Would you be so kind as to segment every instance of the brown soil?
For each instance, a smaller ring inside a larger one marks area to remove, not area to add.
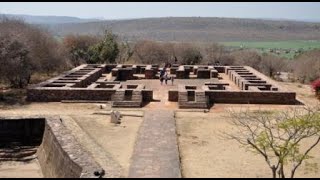
[[[130,163],[130,159],[133,152],[134,145],[138,130],[142,121],[142,117],[134,117],[126,116],[122,117],[120,126],[110,123],[110,115],[93,115],[94,113],[103,111],[107,112],[111,109],[110,105],[106,105],[104,109],[100,109],[101,104],[79,103],[58,103],[55,102],[51,103],[32,103],[28,105],[20,106],[8,106],[0,111],[0,116],[4,116],[17,115],[21,116],[26,115],[55,115],[71,117],[82,129],[88,137],[89,136],[105,150],[105,153],[109,155],[121,165],[122,170],[122,175],[126,177]],[[120,112],[143,116],[142,110],[128,111],[123,111],[119,110]],[[32,164],[25,167],[21,164],[12,164],[11,168],[17,165],[15,172],[21,169],[35,166]],[[26,176],[33,176],[31,175],[33,171],[26,171]],[[2,173],[0,172],[0,177],[7,177]],[[89,144],[81,144],[84,146],[92,146]],[[77,133],[73,135],[77,137]],[[90,141],[85,142],[90,144]],[[34,176],[37,176],[35,173]]]
[[[271,177],[271,171],[268,167],[262,156],[254,154],[239,146],[237,142],[221,138],[221,132],[232,132],[232,128],[228,123],[227,113],[226,110],[230,108],[237,110],[249,108],[252,110],[257,109],[269,110],[276,109],[285,109],[293,106],[285,105],[251,105],[221,104],[215,104],[210,111],[210,113],[190,112],[176,112],[176,121],[180,153],[182,164],[182,171],[183,177],[267,177]],[[288,89],[297,92],[297,98],[307,105],[315,106],[320,103],[315,97],[310,87],[306,85],[301,85],[293,83],[278,83]],[[297,170],[296,177],[320,177],[320,171],[316,172],[312,171],[304,164]],[[309,154],[315,157],[307,161],[310,163],[320,164],[320,157],[318,152],[320,151],[320,144]],[[302,145],[302,150],[309,143],[314,141],[311,140]]]
[[[0,162],[0,177],[3,178],[42,178],[43,176],[41,170],[41,168],[37,160],[33,160],[29,162],[18,162],[12,161]]]

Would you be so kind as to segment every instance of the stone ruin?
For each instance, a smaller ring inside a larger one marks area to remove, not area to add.
[[[121,122],[121,115],[119,111],[111,111],[110,116],[111,114],[111,118],[110,122],[116,124],[120,124]]]
[[[85,177],[119,177],[120,175],[111,171],[104,171],[88,152],[83,149],[62,123],[60,117],[49,117],[31,116],[29,117],[0,117],[0,161],[13,161],[20,160],[24,161],[36,158],[39,162],[44,177],[70,177],[74,178]],[[75,68],[56,77],[36,85],[28,87],[27,96],[28,101],[43,102],[71,100],[76,101],[111,101],[112,107],[141,107],[147,102],[153,101],[153,92],[160,89],[150,82],[158,81],[159,85],[159,72],[162,68],[157,65],[86,64]],[[206,109],[215,103],[256,104],[297,104],[296,93],[287,91],[278,86],[274,81],[249,66],[215,66],[193,65],[180,65],[174,64],[168,71],[170,75],[176,79],[174,84],[168,92],[168,101],[177,103],[180,108],[195,108]],[[111,112],[111,123],[121,123],[121,115],[116,112]]]
[[[246,66],[205,66],[200,68],[197,66],[189,67],[187,71],[183,68],[179,68],[181,74],[184,74],[184,78],[189,78],[190,74],[198,78],[210,79],[210,82],[204,82],[202,86],[198,86],[180,85],[178,89],[169,91],[169,100],[178,102],[180,108],[208,108],[211,104],[218,103],[243,104],[297,104],[296,96],[296,92],[289,92],[279,87],[267,77],[250,67]],[[239,88],[238,89],[230,88],[230,83],[222,82],[219,73],[227,75],[230,81]]]
[[[101,101],[112,101],[112,107],[141,107],[143,103],[153,100],[153,91],[145,88],[145,85],[135,84],[130,84],[124,85],[119,82],[130,79],[134,79],[133,74],[148,74],[148,67],[140,66],[116,65],[82,65],[57,77],[28,88],[27,97],[28,101],[43,102],[71,100]]]
[[[43,177],[48,178],[98,178],[104,175],[98,172],[105,172],[101,167],[87,151],[85,151],[66,127],[62,123],[60,118],[56,116],[44,117],[46,116],[24,116],[22,117],[14,116],[8,117],[0,117],[0,161],[22,161],[24,162],[36,159],[39,163]],[[120,177],[120,174],[117,174],[107,171],[103,177]]]
[[[180,108],[207,108],[216,103],[256,104],[297,104],[296,93],[287,91],[278,86],[274,81],[249,66],[226,66],[184,65],[174,64],[167,70],[170,76],[174,77],[176,86],[168,91],[168,100],[172,102],[177,102]],[[103,64],[86,64],[75,68],[57,77],[28,88],[28,100],[40,102],[71,100],[100,101],[111,101],[112,107],[141,107],[151,101],[153,101],[153,94],[157,87],[150,86],[148,82],[140,83],[140,80],[158,81],[161,68],[157,65]],[[197,81],[198,84],[192,85],[192,81]]]

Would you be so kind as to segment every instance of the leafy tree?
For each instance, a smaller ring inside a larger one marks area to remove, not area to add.
[[[223,133],[223,137],[230,139],[235,140],[244,147],[262,156],[270,169],[272,173],[272,177],[276,178],[278,173],[278,178],[284,178],[288,175],[293,178],[297,170],[305,160],[312,158],[308,153],[320,143],[320,117],[319,108],[303,107],[305,108],[295,108],[284,111],[264,111],[260,110],[253,112],[248,110],[237,112],[230,110],[230,115],[231,119],[230,123],[235,129],[234,133]],[[305,140],[312,141],[312,143],[302,150],[301,145]],[[285,171],[285,168],[290,168],[290,170]]]
[[[114,63],[117,61],[115,61],[119,53],[118,43],[117,43],[116,39],[116,35],[112,34],[112,32],[106,31],[105,34],[104,39],[100,42],[97,44],[90,47],[89,50],[90,59],[89,62],[92,63]]]

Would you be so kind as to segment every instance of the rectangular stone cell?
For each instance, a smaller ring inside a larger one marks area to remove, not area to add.
[[[187,91],[188,100],[186,101],[195,101],[195,91]]]

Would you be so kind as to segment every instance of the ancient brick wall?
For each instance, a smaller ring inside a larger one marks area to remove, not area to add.
[[[197,78],[202,79],[210,79],[210,70],[206,69],[198,69],[196,73],[197,74]]]
[[[153,99],[153,90],[149,90],[143,89],[145,90],[142,90],[143,101],[148,102],[152,101]]]
[[[27,99],[28,101],[41,102],[55,102],[63,100],[99,100],[110,101],[111,99],[112,93],[113,95],[116,91],[117,90],[97,89],[87,89],[83,88],[83,89],[78,88],[66,89],[46,89],[43,88],[39,89],[28,89],[27,92]]]
[[[169,90],[168,93],[169,93],[168,96],[168,100],[173,102],[177,102],[178,100],[178,90]]]
[[[252,91],[232,91],[219,90],[215,91],[206,91],[206,95],[210,98],[210,102],[219,103],[230,103],[249,104],[247,103],[254,104],[295,104],[296,102],[296,94],[292,92],[274,92]]]

